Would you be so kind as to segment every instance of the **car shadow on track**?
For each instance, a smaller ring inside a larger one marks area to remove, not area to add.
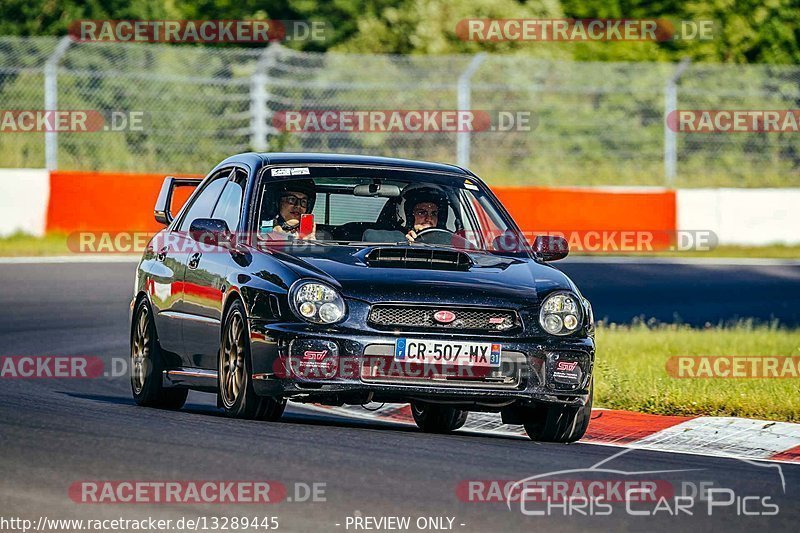
[[[332,427],[389,431],[404,433],[422,433],[419,429],[411,425],[395,423],[390,421],[352,418],[337,415],[304,410],[301,405],[291,404],[280,420],[280,423],[307,426]],[[136,407],[134,400],[130,397],[60,391],[58,392],[72,398],[83,399],[103,403]],[[210,403],[206,404],[191,402],[175,413],[184,413],[233,420],[225,416],[222,410]],[[453,436],[475,438],[488,438],[499,441],[510,441],[529,440],[523,436],[482,433],[470,428],[465,428],[450,435]],[[162,413],[168,413],[170,410],[157,410]]]
[[[109,403],[121,405],[136,405],[133,399],[129,397],[124,397],[107,395],[91,394],[78,393],[63,391],[56,391],[57,393],[62,394],[71,398],[84,399],[106,403]]]
[[[280,421],[281,423],[314,426],[327,426],[379,430],[386,430],[410,433],[420,432],[416,427],[379,420],[363,420],[312,412],[302,412],[299,407],[286,411]],[[118,405],[137,406],[131,397],[80,393],[60,391],[58,392],[71,398],[88,400],[96,402]],[[184,413],[228,419],[222,410],[211,404],[205,404],[189,403],[175,413]],[[159,412],[170,412],[167,410],[159,410]]]

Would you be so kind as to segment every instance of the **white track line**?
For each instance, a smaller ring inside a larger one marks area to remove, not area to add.
[[[699,417],[665,429],[641,439],[635,443],[636,447],[655,449],[666,449],[678,451],[700,451],[711,450],[718,454],[740,458],[765,459],[800,445],[800,424],[728,417]]]

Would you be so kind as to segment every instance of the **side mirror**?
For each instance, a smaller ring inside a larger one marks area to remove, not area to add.
[[[192,221],[190,228],[189,233],[194,240],[205,245],[215,246],[232,247],[233,243],[233,237],[225,221],[220,219],[199,218]]]
[[[519,252],[524,252],[527,248],[527,244],[522,236],[510,230],[507,230],[494,239],[491,246],[494,251],[514,253]]]
[[[569,247],[566,239],[559,236],[537,236],[534,241],[532,246],[533,252],[539,256],[544,261],[555,261],[565,258],[569,253]]]
[[[172,221],[174,217],[170,210],[174,191],[176,187],[190,186],[195,187],[202,181],[202,178],[181,178],[170,176],[165,178],[154,208],[154,216],[157,222],[168,226]]]

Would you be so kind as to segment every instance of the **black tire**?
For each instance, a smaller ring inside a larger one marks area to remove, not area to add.
[[[430,433],[448,433],[456,430],[462,427],[466,422],[468,415],[468,411],[453,408],[437,404],[430,404],[419,402],[411,402],[411,407],[412,415],[416,424],[422,431]]]
[[[568,443],[577,441],[584,436],[590,422],[593,397],[593,384],[590,384],[588,401],[584,406],[576,407],[555,405],[549,406],[541,406],[531,409],[524,415],[527,420],[524,424],[527,433],[531,440],[543,442]]]
[[[131,369],[130,374],[132,394],[137,404],[141,406],[175,410],[180,409],[185,403],[188,393],[188,389],[182,388],[164,388],[162,380],[165,367],[163,356],[157,337],[152,312],[147,301],[143,299],[137,306],[133,318],[131,333]]]
[[[252,382],[252,367],[251,363],[249,333],[243,304],[238,299],[228,308],[223,323],[220,350],[218,358],[218,379],[219,403],[226,415],[234,418],[276,421],[281,417],[287,401],[260,396],[255,393]]]

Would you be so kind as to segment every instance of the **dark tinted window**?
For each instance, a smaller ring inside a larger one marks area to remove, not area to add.
[[[237,231],[242,204],[245,180],[243,171],[237,171],[237,176],[235,180],[227,183],[218,201],[213,213],[212,218],[225,220],[228,226],[231,231]]]
[[[210,218],[215,205],[220,194],[227,181],[225,178],[229,175],[229,171],[224,171],[214,177],[212,181],[206,185],[197,197],[195,197],[186,214],[180,226],[180,231],[188,231],[193,220],[200,218]]]

